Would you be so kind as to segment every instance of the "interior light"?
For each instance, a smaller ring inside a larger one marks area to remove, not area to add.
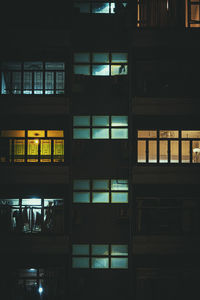
[[[33,141],[37,144],[40,142],[38,141],[40,140],[36,139]]]
[[[30,268],[29,271],[34,272],[32,271],[36,271],[36,269],[32,268]]]
[[[38,290],[38,291],[41,295],[43,292],[43,288],[40,286]]]
[[[195,153],[200,153],[200,148],[194,148],[193,151]]]
[[[169,11],[169,0],[167,0],[167,11]]]

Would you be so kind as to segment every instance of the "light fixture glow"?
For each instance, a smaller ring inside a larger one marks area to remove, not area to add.
[[[38,290],[38,291],[41,295],[43,292],[43,288],[40,286]]]
[[[40,140],[36,139],[33,141],[37,144],[40,142],[38,141]]]

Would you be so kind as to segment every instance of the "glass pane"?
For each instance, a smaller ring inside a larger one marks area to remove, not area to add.
[[[107,258],[92,258],[92,268],[96,268],[100,269],[109,268],[109,259]]]
[[[35,206],[41,206],[41,199],[35,198],[31,198],[33,199],[22,199],[22,205]]]
[[[73,185],[73,189],[76,190],[90,190],[90,181],[88,180],[74,180]]]
[[[5,205],[14,206],[18,206],[19,204],[19,199],[0,199],[0,205]]]
[[[97,63],[109,63],[109,54],[107,53],[93,53],[92,58],[92,62]]]
[[[45,94],[52,93],[54,92],[54,72],[45,72]]]
[[[146,141],[138,141],[137,143],[138,147],[137,151],[138,153],[137,162],[140,163],[146,163]]]
[[[41,140],[40,143],[41,147],[40,148],[40,152],[41,156],[47,156],[49,157],[44,159],[44,157],[39,161],[44,162],[51,162],[51,140]]]
[[[127,53],[112,53],[111,58],[112,56],[111,61],[113,63],[127,63],[127,59],[128,55]]]
[[[128,180],[118,179],[113,179],[115,180],[111,180],[111,190],[128,190]]]
[[[114,256],[127,256],[128,254],[128,245],[111,245],[111,255]]]
[[[160,141],[159,147],[160,151],[160,155],[159,160],[160,163],[167,163],[168,161],[168,141]]]
[[[63,70],[65,69],[65,65],[64,62],[46,62],[45,65],[45,69],[48,70]]]
[[[128,258],[111,258],[111,268],[126,269],[128,268]]]
[[[23,140],[14,140],[14,152],[15,162],[24,162],[25,150],[25,141]]]
[[[53,154],[55,158],[54,161],[55,162],[64,162],[64,140],[56,140],[52,141],[54,142],[53,144],[54,150]]]
[[[25,131],[23,130],[1,130],[1,137],[25,137]]]
[[[192,141],[192,162],[195,163],[200,163],[200,141]]]
[[[90,57],[89,53],[75,53],[74,56],[74,62],[79,63],[89,63],[90,61]]]
[[[111,129],[111,139],[128,139],[128,129]]]
[[[73,125],[76,126],[90,126],[90,116],[74,116],[73,119]]]
[[[64,137],[64,131],[62,130],[48,130],[47,133],[47,137]]]
[[[72,254],[75,255],[89,255],[89,245],[87,244],[75,244],[73,245],[72,246]]]
[[[1,75],[2,76],[1,81],[1,90],[2,94],[7,94],[12,93],[11,80],[11,72],[2,72]]]
[[[90,75],[90,66],[88,65],[74,65],[74,74],[85,75]]]
[[[190,163],[190,142],[188,141],[183,141],[181,142],[182,148],[181,159],[182,163]]]
[[[74,7],[79,9],[80,13],[90,13],[90,3],[80,3],[76,2],[78,3],[74,3]]]
[[[21,70],[22,64],[23,63],[17,62],[3,62],[2,65],[2,69],[7,70]]]
[[[178,163],[179,161],[179,142],[177,141],[170,141],[170,162],[173,163]]]
[[[34,62],[24,62],[24,70],[33,70],[37,71],[38,70],[42,70],[43,68],[43,63],[41,62],[36,62],[32,61]]]
[[[191,5],[191,20],[194,21],[200,21],[200,7],[197,3],[197,5],[192,4],[194,5]]]
[[[30,158],[31,156],[34,158],[29,159],[28,160],[28,162],[37,162],[38,160],[38,152],[39,140],[37,139],[31,139],[33,140],[28,140],[28,149],[27,153],[29,157]]]
[[[92,65],[92,75],[95,76],[109,76],[110,72],[109,67],[109,65]]]
[[[99,13],[103,13],[108,14],[109,12],[109,3],[92,3],[92,13],[96,13],[95,14]]]
[[[99,192],[95,192],[93,193],[92,194],[92,202],[95,203],[109,203],[109,193]]]
[[[33,137],[37,138],[41,137],[45,137],[45,131],[43,130],[28,130],[28,137]]]
[[[73,138],[76,139],[90,139],[90,129],[74,129],[73,132]]]
[[[72,260],[72,268],[89,268],[89,258],[81,257],[73,257]]]
[[[128,125],[128,116],[111,116],[111,126],[114,127],[119,127],[117,126],[122,127],[127,127]]]
[[[157,131],[143,130],[139,130],[138,133],[138,138],[156,138],[157,136]]]
[[[184,131],[180,132],[182,133],[182,138],[200,138],[200,131],[197,131],[194,130],[190,131]]]
[[[27,91],[28,94],[30,94],[32,93],[31,89],[32,91],[32,72],[24,72],[23,87],[23,91],[25,95]]]
[[[157,141],[148,141],[149,145],[149,156],[148,160],[149,158],[149,163],[157,163]]]
[[[111,195],[111,203],[128,203],[128,193],[126,192],[117,192],[119,193],[115,192],[116,193],[112,192]]]
[[[127,75],[128,73],[128,68],[126,64],[121,64],[119,65],[111,65],[111,74],[112,76],[117,75]]]
[[[92,189],[95,190],[108,190],[109,188],[109,180],[93,180],[92,183]]]
[[[43,92],[43,72],[34,72],[34,94],[42,94]]]
[[[179,136],[179,132],[177,131],[164,130],[160,130],[159,133],[160,138],[178,138]]]
[[[92,119],[92,126],[105,126],[105,127],[109,126],[109,116],[93,116]]]
[[[73,202],[76,203],[89,203],[90,201],[90,193],[88,192],[74,192],[73,195]]]
[[[56,89],[64,90],[65,75],[64,72],[56,72]]]
[[[107,245],[92,245],[92,254],[93,256],[98,255],[108,255],[109,253],[109,246]]]
[[[109,139],[109,129],[99,128],[94,129],[96,128],[92,129],[92,139]]]

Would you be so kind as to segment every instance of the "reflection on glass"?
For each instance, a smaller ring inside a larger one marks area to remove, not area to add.
[[[167,163],[168,161],[168,141],[160,141],[159,148],[160,152],[159,161],[161,163]]]
[[[97,76],[109,76],[110,71],[109,70],[109,65],[92,65],[92,75]]]
[[[149,158],[149,163],[157,163],[157,141],[150,141],[148,142],[149,148],[149,156],[148,160]]]

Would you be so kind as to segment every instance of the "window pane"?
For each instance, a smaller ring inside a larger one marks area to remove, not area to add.
[[[64,131],[62,130],[48,130],[47,133],[47,137],[64,137]]]
[[[128,203],[128,193],[124,192],[125,193],[119,192],[118,193],[116,192],[117,193],[112,192],[111,197],[111,203]]]
[[[43,68],[43,64],[42,62],[38,62],[34,61],[32,62],[24,62],[24,70],[33,70],[37,71],[38,70],[42,70]]]
[[[92,202],[95,203],[109,203],[109,193],[98,192],[94,192],[93,194],[92,192]]]
[[[87,244],[75,244],[73,245],[72,246],[72,254],[75,255],[89,255],[89,245]]]
[[[90,61],[90,57],[89,53],[75,53],[74,56],[74,62],[79,63],[89,63]]]
[[[107,53],[93,53],[92,58],[92,62],[97,63],[109,63],[109,54]]]
[[[92,258],[92,268],[98,268],[102,269],[110,267],[109,266],[109,259],[107,258]]]
[[[192,144],[192,162],[195,163],[200,163],[200,141],[193,141]]]
[[[179,161],[179,142],[177,141],[170,141],[170,162],[173,163],[178,163]]]
[[[146,163],[146,141],[139,141],[137,142],[138,146],[138,150],[137,148],[138,153],[137,162],[140,163]]]
[[[112,56],[111,61],[113,63],[127,63],[127,59],[128,55],[127,53],[112,53],[111,58]]]
[[[114,127],[119,127],[117,126],[122,127],[127,127],[128,125],[128,116],[111,116],[111,126]]]
[[[22,205],[37,206],[41,206],[41,199],[35,199],[37,198],[33,199],[35,198],[31,199],[22,199]]]
[[[93,180],[92,183],[93,186],[92,187],[93,190],[108,190],[109,188],[109,181],[107,180]]]
[[[88,180],[74,180],[73,185],[73,189],[76,190],[90,190],[90,181]]]
[[[114,256],[127,256],[128,254],[128,245],[111,245],[111,255]]]
[[[111,74],[112,76],[117,75],[127,75],[128,71],[128,68],[126,64],[122,64],[120,65],[111,65]]]
[[[48,70],[63,70],[65,69],[65,65],[64,62],[46,62],[45,65],[45,69]]]
[[[108,14],[109,12],[109,3],[92,3],[92,13],[103,13]]]
[[[200,138],[200,131],[197,131],[194,130],[190,131],[184,131],[180,132],[182,133],[182,138]]]
[[[182,151],[181,158],[182,163],[190,163],[190,142],[188,141],[182,141],[181,143],[182,147]]]
[[[89,258],[81,257],[73,257],[72,260],[72,268],[89,268]]]
[[[113,179],[115,180],[111,180],[111,190],[128,190],[128,180],[118,179]]]
[[[35,139],[31,139],[33,140],[28,140],[28,153],[26,153],[30,156],[38,156],[38,150],[39,140]],[[28,160],[31,161],[35,161],[33,160]]]
[[[26,94],[30,94],[32,93],[31,89],[32,91],[32,73],[30,72],[24,72],[23,87],[23,92],[24,94],[28,93]]]
[[[128,268],[128,258],[111,258],[111,268],[126,269]]]
[[[45,131],[43,130],[28,130],[28,137],[35,137],[33,138],[45,137]]]
[[[52,72],[45,72],[45,94],[50,94],[54,92],[54,73]]]
[[[41,147],[40,148],[40,152],[41,156],[47,156],[42,158],[44,159],[41,159],[41,162],[51,162],[51,140],[47,139],[49,140],[41,140],[40,143]],[[48,155],[48,159],[47,157]]]
[[[73,132],[73,138],[76,139],[90,139],[90,129],[74,129]]]
[[[127,139],[128,137],[128,129],[111,129],[111,139]]]
[[[74,7],[79,9],[80,13],[90,13],[90,3],[80,3],[76,2],[78,3],[74,3]]]
[[[92,129],[92,139],[109,139],[109,129],[99,128],[94,129],[96,128]]]
[[[92,65],[92,75],[95,76],[109,76],[110,73],[109,69],[109,65]]]
[[[197,5],[192,4],[194,5],[191,5],[191,20],[194,21],[200,21],[200,7],[197,3]]]
[[[90,126],[90,116],[74,116],[73,119],[73,125],[76,126]]]
[[[157,131],[142,130],[139,130],[138,133],[138,138],[156,138],[157,136]]]
[[[43,73],[41,72],[34,72],[34,94],[42,94],[43,92]]]
[[[166,141],[160,141],[160,145],[159,146],[160,150],[160,154],[159,161],[161,163],[167,163],[168,161],[168,142]]]
[[[92,254],[93,256],[98,255],[108,255],[109,253],[109,249],[108,245],[92,245]]]
[[[159,133],[160,138],[178,138],[179,136],[179,132],[177,131],[164,130],[160,130]]]
[[[25,131],[23,130],[1,130],[1,137],[25,137]]]
[[[90,193],[88,192],[74,192],[73,195],[73,202],[76,203],[89,203],[90,201]]]
[[[74,74],[85,75],[90,75],[90,66],[88,65],[74,65]]]
[[[157,141],[148,141],[149,145],[149,156],[148,160],[149,158],[149,163],[156,163],[157,161]]]
[[[19,62],[3,62],[2,65],[2,69],[7,70],[21,70],[22,64]]]
[[[14,152],[15,162],[24,162],[25,148],[25,140],[21,140],[17,139],[18,140],[14,140]]]
[[[109,116],[93,116],[92,119],[92,125],[95,126],[105,126],[105,127],[109,126]]]
[[[63,89],[64,91],[64,80],[65,76],[64,72],[56,72],[56,89]]]

